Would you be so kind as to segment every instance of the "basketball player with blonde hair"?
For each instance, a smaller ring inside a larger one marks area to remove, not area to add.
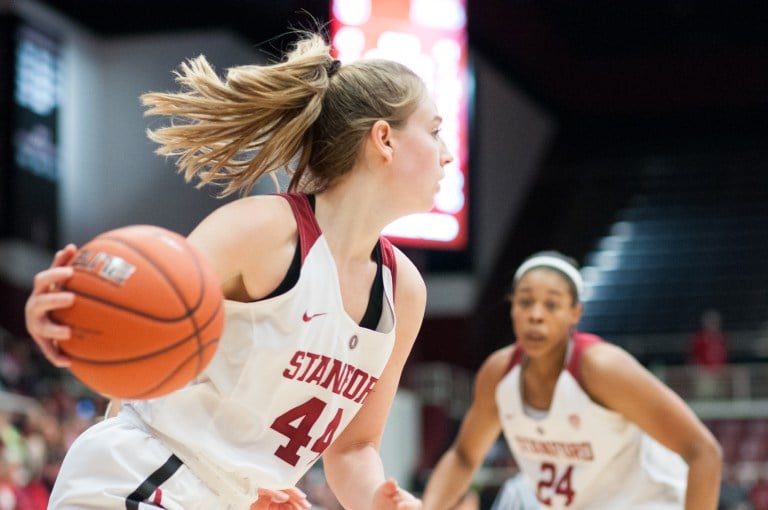
[[[510,313],[517,342],[490,354],[476,375],[474,397],[455,440],[440,459],[427,484],[423,498],[425,510],[445,510],[460,498],[501,431],[539,504],[507,501],[508,508],[590,510],[636,509],[661,510],[716,510],[718,502],[721,470],[721,454],[716,440],[688,406],[675,394],[622,349],[591,334],[575,330],[582,313],[583,280],[573,260],[557,252],[542,252],[529,257],[516,271],[513,282]]]
[[[184,90],[173,93],[149,93],[142,97],[150,115],[171,116],[175,122],[150,133],[161,154],[176,157],[181,173],[202,185],[221,185],[222,195],[249,191],[261,176],[286,168],[292,176],[288,193],[243,197],[220,207],[201,222],[187,238],[206,255],[217,270],[225,296],[226,324],[216,355],[200,376],[182,389],[158,399],[123,402],[119,414],[88,429],[70,448],[52,493],[51,508],[208,510],[215,509],[302,509],[310,506],[295,484],[321,455],[329,485],[344,507],[351,510],[421,509],[420,501],[386,477],[378,449],[400,376],[422,321],[426,296],[424,281],[411,261],[379,234],[385,226],[401,216],[429,210],[451,156],[439,134],[441,119],[422,82],[411,70],[395,62],[375,59],[340,65],[321,36],[305,32],[281,63],[232,67],[221,80],[203,56],[182,64],[176,77]],[[51,268],[38,274],[26,308],[27,328],[50,361],[61,367],[69,362],[57,347],[70,337],[69,327],[51,321],[48,312],[71,305],[73,294],[54,290],[73,273],[67,265],[76,250],[70,244],[56,255]]]

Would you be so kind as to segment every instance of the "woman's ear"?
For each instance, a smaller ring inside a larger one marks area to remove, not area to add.
[[[383,159],[384,162],[389,163],[393,158],[392,135],[392,129],[389,123],[383,120],[378,120],[373,125],[369,134],[369,146],[374,154]]]
[[[580,321],[583,311],[583,304],[580,302],[573,307],[573,317],[574,325],[579,323],[578,322]]]

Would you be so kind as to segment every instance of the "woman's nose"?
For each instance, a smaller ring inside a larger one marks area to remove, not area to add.
[[[535,304],[530,308],[529,315],[529,319],[534,320],[540,320],[543,316],[543,308],[541,305]]]
[[[454,157],[450,150],[447,146],[444,141],[441,140],[441,146],[442,150],[441,157],[441,161],[442,167],[454,161]]]

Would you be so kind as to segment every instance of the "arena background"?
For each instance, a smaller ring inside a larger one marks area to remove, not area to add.
[[[399,466],[417,485],[449,441],[471,390],[471,374],[490,351],[512,340],[505,296],[513,269],[531,252],[555,247],[582,262],[588,290],[583,326],[626,347],[688,400],[719,436],[729,465],[726,473],[745,502],[768,476],[768,185],[768,5],[763,2],[600,2],[467,0],[467,21],[474,82],[470,155],[470,248],[458,252],[406,249],[426,276],[429,290],[428,314],[404,380],[397,436],[412,445]],[[125,0],[0,0],[0,315],[4,366],[21,356],[24,377],[4,368],[3,388],[34,399],[36,390],[49,395],[61,374],[41,365],[34,352],[26,352],[22,311],[33,273],[48,264],[52,249],[68,241],[80,243],[109,228],[132,223],[154,223],[185,233],[218,203],[208,192],[191,189],[172,169],[172,163],[153,155],[138,97],[143,91],[173,88],[171,70],[185,58],[204,52],[218,68],[265,59],[264,49],[279,50],[286,27],[329,20],[328,1],[227,0],[177,2]],[[55,85],[62,92],[46,120],[52,139],[23,130],[25,118],[14,109],[15,50],[20,26],[57,57]],[[701,399],[694,392],[698,372],[689,362],[689,339],[704,309],[719,309],[731,341],[720,397]],[[477,484],[485,499],[514,468],[501,451]],[[29,160],[41,168],[41,178],[27,179],[16,168],[20,132],[30,144]],[[69,380],[67,390],[82,391]]]

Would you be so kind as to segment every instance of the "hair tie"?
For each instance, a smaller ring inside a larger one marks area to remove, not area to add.
[[[326,68],[327,72],[329,78],[335,74],[341,66],[341,61],[336,59],[333,60],[333,61],[328,64],[327,64]]]

